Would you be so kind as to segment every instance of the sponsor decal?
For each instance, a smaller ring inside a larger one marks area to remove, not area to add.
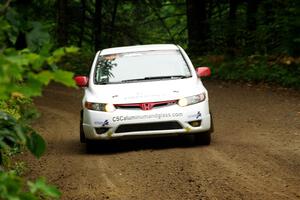
[[[201,118],[201,112],[199,110],[196,116],[196,120],[197,119]]]
[[[158,114],[142,115],[137,115],[129,116],[131,115],[125,116],[116,116],[112,118],[113,123],[114,122],[129,121],[136,120],[153,119],[159,119],[157,120],[164,118],[178,117],[182,117],[183,115],[183,113],[164,113],[162,114]]]
[[[199,110],[196,114],[190,115],[187,117],[190,118],[197,119],[201,119],[202,117],[201,118],[201,113]]]
[[[108,126],[109,125],[109,121],[107,120],[103,120],[105,121],[95,121],[94,123],[95,125],[99,125],[105,127],[103,126]]]
[[[112,54],[108,55],[105,55],[103,56],[105,60],[112,61],[116,59],[118,55],[116,54]]]

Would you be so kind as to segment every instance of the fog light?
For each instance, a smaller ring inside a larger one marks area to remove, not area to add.
[[[201,120],[196,120],[198,121],[193,121],[189,122],[190,125],[194,127],[199,127],[201,124]]]
[[[108,131],[110,129],[107,127],[102,127],[100,128],[95,128],[97,134],[102,134]]]

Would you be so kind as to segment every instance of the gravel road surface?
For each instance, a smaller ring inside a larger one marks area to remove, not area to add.
[[[43,116],[33,125],[44,137],[48,143],[47,152],[41,159],[37,160],[30,155],[26,156],[29,169],[28,176],[32,178],[40,176],[45,176],[49,182],[58,186],[63,193],[62,200],[85,200],[120,199],[124,200],[147,199],[153,200],[182,199],[273,199],[300,199],[300,93],[296,91],[263,86],[206,81],[210,99],[210,105],[216,123],[211,146],[194,146],[192,137],[179,137],[135,140],[117,141],[105,143],[93,154],[86,154],[85,145],[79,142],[79,115],[82,90],[68,88],[54,84],[45,89],[43,97],[36,99],[35,103]]]

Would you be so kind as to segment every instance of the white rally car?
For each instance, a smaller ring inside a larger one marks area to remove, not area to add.
[[[193,134],[196,141],[206,145],[210,144],[213,128],[212,117],[209,109],[208,94],[200,79],[202,77],[211,75],[209,67],[200,67],[195,69],[189,58],[185,52],[180,46],[169,44],[162,45],[144,45],[113,48],[105,49],[97,52],[91,68],[89,76],[76,76],[75,81],[78,86],[84,88],[84,96],[82,102],[83,109],[81,113],[80,130],[80,138],[81,142],[86,142],[88,147],[93,140],[101,140],[118,139],[138,137]]]

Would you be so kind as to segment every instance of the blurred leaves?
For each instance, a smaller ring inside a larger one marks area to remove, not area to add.
[[[57,188],[53,186],[46,183],[45,179],[41,178],[40,178],[33,182],[29,181],[26,183],[23,179],[16,175],[15,171],[10,171],[6,173],[0,171],[0,199],[7,200],[30,200],[47,199],[51,198],[54,199],[58,199],[61,195]]]
[[[40,158],[43,154],[44,153],[46,148],[46,144],[43,138],[38,134],[35,131],[31,130],[32,131],[30,135],[27,134],[27,139],[26,143],[27,147],[31,152],[34,155],[38,158]]]
[[[32,97],[41,95],[42,89],[52,81],[58,82],[67,86],[75,86],[73,79],[73,73],[62,70],[57,64],[60,59],[69,53],[73,53],[79,50],[74,47],[69,47],[53,50],[53,46],[50,35],[46,24],[36,21],[29,21],[16,10],[10,7],[5,8],[5,12],[0,3],[1,16],[0,17],[0,116],[0,199],[6,200],[18,200],[55,199],[59,198],[61,194],[56,187],[47,184],[45,180],[40,178],[35,181],[29,181],[26,183],[25,179],[17,175],[14,170],[11,170],[11,161],[14,155],[21,152],[26,148],[36,157],[39,158],[43,155],[46,149],[46,143],[42,137],[29,125],[30,121],[34,119],[38,116],[37,112],[32,103]],[[27,48],[16,48],[20,39],[20,34],[25,35],[23,43],[20,47],[25,44]]]
[[[28,124],[30,120],[37,116],[36,112],[31,103],[30,98],[41,95],[42,88],[47,85],[52,81],[58,82],[68,86],[75,86],[73,79],[73,73],[61,70],[56,64],[65,54],[78,52],[78,48],[73,47],[61,48],[51,52],[51,45],[49,45],[50,37],[42,23],[31,21],[24,21],[14,9],[8,8],[5,17],[0,16],[0,22],[3,26],[0,30],[0,41],[7,41],[0,44],[0,67],[0,152],[4,151],[8,151],[14,148],[21,150],[21,146],[26,146],[32,154],[39,158],[45,151],[46,144],[42,137],[33,130]],[[27,30],[27,38],[28,48],[17,50],[14,48],[7,48],[10,42],[16,41],[10,37],[17,32]]]
[[[50,36],[43,24],[39,22],[31,22],[32,30],[29,32],[28,32],[26,36],[28,48],[34,52],[39,52],[43,45],[44,44],[50,41]]]
[[[59,190],[56,187],[46,184],[46,182],[44,178],[40,178],[35,181],[36,182],[30,182],[29,180],[28,185],[31,193],[36,194],[36,193],[40,193],[47,197],[58,198],[59,198],[61,194]]]
[[[69,48],[62,48],[55,51],[49,56],[44,56],[39,54],[33,53],[30,50],[26,49],[19,51],[12,49],[8,49],[4,50],[2,54],[0,54],[0,64],[3,66],[0,70],[0,98],[5,99],[9,98],[12,92],[18,92],[28,97],[37,96],[41,95],[41,91],[43,86],[47,85],[52,80],[64,84],[68,86],[76,86],[72,78],[74,74],[61,70],[54,64],[59,61],[61,57],[67,53],[71,52],[76,52],[78,48],[71,47]]]
[[[9,151],[13,148],[18,148],[21,152],[21,148],[26,145],[30,152],[38,158],[43,154],[46,148],[46,144],[42,137],[36,133],[33,129],[21,121],[16,119],[12,116],[8,114],[1,111],[0,112],[0,152],[5,151]]]

